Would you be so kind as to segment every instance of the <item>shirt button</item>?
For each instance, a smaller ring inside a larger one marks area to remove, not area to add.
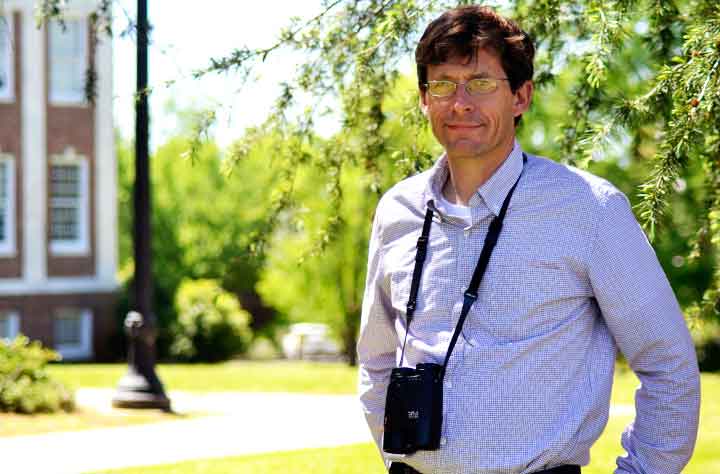
[[[445,446],[447,443],[447,441],[445,437],[442,437],[440,441],[440,445]]]
[[[464,228],[463,233],[466,238],[469,237],[470,233],[470,229],[468,228],[469,229],[465,229]]]

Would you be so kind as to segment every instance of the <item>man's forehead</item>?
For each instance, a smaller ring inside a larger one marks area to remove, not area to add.
[[[432,64],[427,67],[428,75],[432,76],[455,73],[478,75],[489,74],[502,67],[497,56],[493,51],[484,48],[478,50],[474,56],[455,56],[448,58],[448,60],[439,64]]]

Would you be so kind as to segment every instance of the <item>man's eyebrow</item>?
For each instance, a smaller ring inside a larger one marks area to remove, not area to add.
[[[472,79],[483,78],[487,78],[491,75],[486,72],[482,71],[480,72],[474,73],[469,76],[468,75],[468,80]],[[445,80],[456,81],[456,78],[446,73],[441,73],[443,74],[439,74],[436,80]]]

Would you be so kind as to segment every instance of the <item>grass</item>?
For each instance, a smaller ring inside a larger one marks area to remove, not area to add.
[[[369,443],[325,449],[312,449],[207,460],[201,460],[172,464],[117,470],[104,470],[97,473],[148,474],[225,474],[232,473],[255,474],[368,474],[381,474],[386,473],[375,446]]]
[[[341,364],[281,361],[265,362],[242,361],[219,364],[159,364],[157,371],[167,390],[179,390],[200,392],[215,391],[264,391],[339,394],[353,394],[356,389],[357,370]],[[114,410],[101,413],[87,409],[80,409],[73,413],[25,415],[0,413],[0,437],[111,427],[183,419],[202,415],[198,413],[179,414],[165,413],[159,410]],[[72,388],[114,388],[127,370],[126,364],[53,364],[49,366],[50,375]]]
[[[720,446],[720,432],[717,428],[720,424],[720,374],[703,373],[701,377],[701,403],[700,422],[698,438],[693,457],[683,473],[688,474],[703,474],[720,472],[720,458],[717,447]],[[616,416],[611,418],[605,430],[591,451],[591,463],[583,470],[583,474],[604,474],[613,470],[616,457],[624,453],[620,445],[620,436],[625,428],[632,420],[632,416]],[[627,367],[622,365],[618,367],[613,389],[612,404],[633,404],[634,391],[638,384],[637,378]]]
[[[179,390],[200,392],[215,391],[264,391],[339,394],[350,394],[355,393],[357,370],[341,364],[277,361],[270,362],[236,361],[220,364],[159,364],[157,371],[167,390]],[[82,409],[72,413],[21,415],[0,413],[0,437],[13,436],[120,426],[184,419],[201,415],[195,412],[181,415],[154,410],[114,410],[101,413],[87,409]],[[48,367],[51,376],[73,388],[114,388],[127,370],[126,364],[53,364]]]
[[[384,470],[374,444],[367,443],[334,448],[302,450],[269,454],[210,459],[149,467],[133,468],[100,472],[118,474],[221,474],[236,472],[252,474],[277,474],[289,472],[296,474],[383,474]],[[703,399],[699,437],[693,458],[685,470],[684,474],[703,474],[720,471],[720,458],[717,454],[717,448],[720,444],[720,430],[715,429],[720,425],[720,374],[702,374],[702,395]],[[583,469],[583,474],[603,474],[614,471],[616,457],[622,454],[619,435],[632,420],[630,416],[613,416],[603,434],[591,451],[591,463]],[[612,398],[613,404],[632,404],[635,390],[639,381],[627,367],[618,365]],[[338,391],[331,392],[327,389],[318,390],[325,393],[351,393],[354,389],[354,371],[350,370],[348,374],[338,376],[339,380],[347,376],[346,385],[339,384],[335,386]],[[297,377],[303,378],[313,373],[313,367],[299,364]],[[246,374],[246,363],[228,365],[225,370]],[[314,384],[321,384],[323,379],[316,374]],[[287,386],[301,386],[305,383],[296,382]],[[343,374],[346,368],[337,368],[339,374]],[[331,370],[321,366],[321,372]],[[294,364],[284,364],[286,369]]]
[[[352,394],[356,393],[357,370],[343,364],[293,361],[275,361],[267,362],[245,361],[234,361],[220,364],[158,364],[157,372],[167,390],[177,390],[201,392],[214,391],[284,392],[335,394]],[[49,367],[50,374],[71,387],[114,387],[127,369],[125,365],[119,364],[54,364]]]
[[[103,413],[81,408],[72,413],[41,414],[29,415],[6,413],[0,413],[0,437],[27,435],[66,431],[73,431],[96,428],[103,428],[186,419],[200,414],[182,414],[166,413],[159,410],[112,410],[112,412]]]

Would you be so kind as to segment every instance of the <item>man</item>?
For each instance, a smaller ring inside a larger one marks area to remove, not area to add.
[[[697,431],[699,402],[699,377],[693,345],[677,301],[651,247],[633,215],[626,197],[607,181],[576,169],[524,153],[515,139],[515,126],[531,102],[534,47],[530,38],[515,23],[486,8],[471,6],[448,11],[428,26],[416,50],[421,107],[445,153],[430,170],[398,183],[381,198],[374,220],[358,348],[360,367],[360,396],[372,434],[382,451],[384,408],[390,370],[397,366],[413,367],[430,361],[442,365],[491,221],[501,215],[504,201],[509,199],[501,232],[444,374],[442,435],[439,448],[405,455],[383,455],[392,472],[512,474],[541,473],[576,473],[589,462],[589,449],[606,426],[616,353],[619,348],[642,383],[636,394],[636,418],[620,439],[627,454],[617,458],[616,474],[680,473],[692,453]],[[432,212],[426,258],[419,281],[414,317],[408,328],[406,310],[415,264],[416,246],[428,207]]]

